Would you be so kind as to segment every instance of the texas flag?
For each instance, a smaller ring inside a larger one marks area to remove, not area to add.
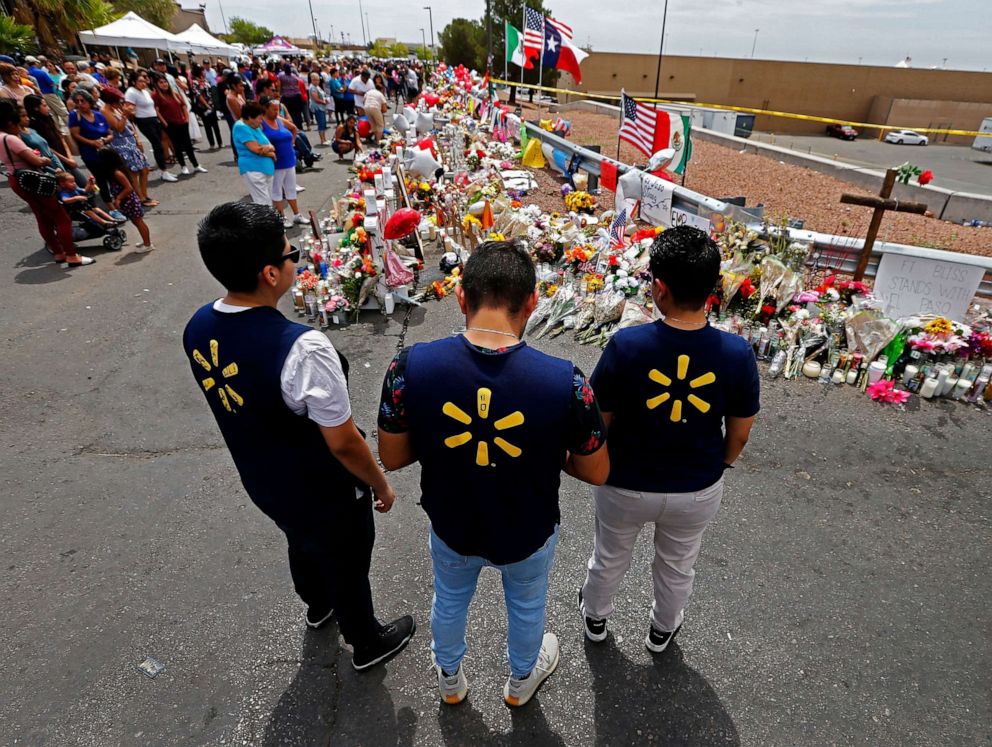
[[[569,36],[563,35],[559,28],[554,24],[550,22],[545,23],[545,41],[542,64],[547,67],[551,67],[569,72],[577,83],[581,83],[580,63],[589,55],[573,44]]]

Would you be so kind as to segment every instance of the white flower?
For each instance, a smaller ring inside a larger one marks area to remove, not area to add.
[[[630,276],[627,280],[627,287],[634,288],[638,287],[639,283],[638,279]]]
[[[616,274],[617,278],[626,278],[628,277],[628,273],[627,271],[623,269],[619,269]]]

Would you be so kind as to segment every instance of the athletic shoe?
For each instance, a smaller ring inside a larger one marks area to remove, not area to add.
[[[67,261],[60,264],[61,268],[66,269],[91,265],[97,261],[90,257],[79,255],[79,260],[81,261],[71,263]]]
[[[140,243],[134,247],[134,251],[137,253],[147,253],[153,251],[156,247],[152,244],[146,244]]]
[[[118,210],[112,210],[108,213],[118,224],[126,223],[128,219],[125,215]]]
[[[578,593],[578,606],[583,618],[585,633],[586,637],[593,642],[601,642],[606,639],[608,633],[606,620],[596,620],[584,614],[582,590],[580,589]]]
[[[285,229],[290,229],[294,227],[294,221],[290,218],[283,218],[283,224]]]
[[[310,219],[302,214],[296,214],[292,220],[297,224],[310,224]]]
[[[319,629],[329,622],[334,612],[332,608],[326,609],[317,609],[309,607],[306,614],[306,623],[309,628],[314,629]]]
[[[171,173],[167,171],[161,171],[160,176],[161,180],[167,182],[174,182],[178,181],[177,177]]]
[[[416,629],[416,624],[412,616],[406,615],[382,627],[376,639],[369,645],[355,649],[352,662],[354,669],[362,671],[389,660],[405,648],[415,633]]]
[[[305,187],[301,185],[297,185],[297,192],[302,192],[306,191],[306,187]]]
[[[194,169],[195,172],[202,173],[208,173],[208,170],[202,166],[196,166]]]
[[[180,173],[183,175],[187,176],[191,175],[191,171],[190,170],[187,166],[183,166]]]
[[[681,628],[684,620],[684,611],[681,611],[678,625],[674,631],[667,632],[656,630],[652,623],[645,641],[645,644],[648,650],[654,653],[662,653],[669,645]]]
[[[460,666],[454,675],[446,675],[439,665],[435,663],[435,667],[438,679],[438,684],[441,700],[448,705],[456,705],[462,702],[467,697],[468,689],[468,685],[463,666]]]
[[[558,639],[553,633],[545,633],[536,666],[526,678],[518,679],[511,676],[507,681],[504,687],[504,700],[508,706],[517,707],[525,705],[533,696],[543,682],[555,671],[560,659]]]

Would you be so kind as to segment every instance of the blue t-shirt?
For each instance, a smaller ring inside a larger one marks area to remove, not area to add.
[[[40,135],[36,132],[22,128],[20,135],[21,140],[33,148],[37,149],[43,157],[51,158],[51,164],[43,170],[47,171],[63,170],[63,166],[59,159],[52,151],[47,141]]]
[[[277,127],[272,129],[263,118],[262,128],[266,136],[275,147],[276,151],[275,169],[295,168],[296,162],[296,155],[293,140],[293,135],[285,125],[277,119]]]
[[[680,330],[659,321],[622,330],[611,339],[590,380],[603,412],[614,414],[607,437],[611,466],[607,485],[641,492],[678,493],[699,491],[719,481],[724,469],[724,418],[753,416],[760,410],[758,370],[752,349],[743,338],[708,327],[698,330]]]
[[[234,125],[232,133],[232,140],[238,155],[239,174],[244,174],[248,172],[258,172],[268,175],[275,175],[275,164],[270,156],[262,156],[251,152],[245,143],[253,141],[263,145],[271,145],[262,128],[251,128],[242,120],[238,120]]]
[[[28,70],[28,74],[35,79],[42,94],[50,94],[56,92],[56,88],[55,83],[47,71],[36,66],[32,65]]]
[[[98,140],[111,134],[108,122],[100,112],[92,112],[94,118],[92,122],[81,116],[75,110],[69,113],[69,128],[78,127],[82,137],[92,140]],[[97,160],[97,149],[87,144],[79,143],[79,150],[84,162],[93,162]]]

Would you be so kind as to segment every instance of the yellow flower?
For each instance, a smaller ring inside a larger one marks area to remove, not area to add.
[[[546,290],[546,297],[553,297],[557,293],[558,287],[556,284],[549,284]]]
[[[488,240],[493,241],[505,241],[505,236],[501,233],[497,232],[493,232],[488,235]]]
[[[945,335],[953,333],[953,328],[951,322],[945,318],[940,317],[930,322],[924,327],[924,331],[931,335]]]

